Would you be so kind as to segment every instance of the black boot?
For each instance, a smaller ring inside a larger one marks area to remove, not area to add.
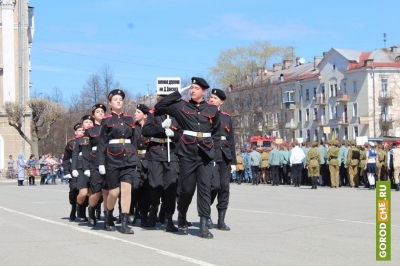
[[[95,207],[94,206],[95,210],[95,216],[97,220],[100,220],[101,218],[101,203],[97,203]]]
[[[207,218],[205,217],[200,217],[200,221],[199,234],[200,237],[208,239],[212,239],[213,237],[212,233],[209,230],[207,226]]]
[[[141,214],[141,227],[150,227],[148,221],[148,215],[146,211],[146,213],[144,212],[142,213]]]
[[[214,225],[211,218],[207,218],[207,222],[206,225],[208,229],[213,229],[214,227]]]
[[[160,223],[163,224],[165,223],[165,213],[163,209],[162,204],[159,212],[158,217]]]
[[[169,213],[165,213],[165,217],[166,217],[164,225],[164,231],[167,232],[178,232],[178,228],[176,227],[175,226],[172,219],[172,214]]]
[[[148,223],[149,227],[155,227],[156,225],[157,216],[158,212],[158,205],[152,205],[150,208],[150,210],[148,219]]]
[[[95,207],[93,207],[89,205],[88,210],[88,220],[89,224],[92,224],[90,225],[95,226],[97,223],[97,219],[95,215]]]
[[[134,234],[134,231],[128,226],[128,222],[129,214],[127,213],[122,213],[121,216],[121,230],[120,232],[124,234]]]
[[[85,220],[86,221],[88,220],[86,216],[86,208],[84,204],[81,204],[83,205],[77,203],[77,207],[76,205],[77,211],[77,217]]]
[[[218,220],[217,229],[225,231],[229,231],[230,229],[225,223],[225,221],[226,209],[220,209],[222,210],[218,210]]]
[[[399,185],[399,184],[394,185],[396,186],[396,187],[395,191],[399,191],[400,190]]]
[[[113,210],[107,210],[106,208],[105,213],[105,227],[106,231],[114,231],[116,230],[115,225],[113,219]]]
[[[75,221],[76,217],[76,204],[72,204],[71,207],[71,209],[69,221]]]
[[[188,227],[186,219],[186,214],[180,213],[178,215],[178,230],[181,235],[188,235]]]

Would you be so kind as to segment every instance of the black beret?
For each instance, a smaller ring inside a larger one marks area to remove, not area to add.
[[[144,113],[144,114],[148,114],[150,110],[146,105],[142,104],[138,104],[137,106],[137,110],[138,109]]]
[[[74,130],[75,131],[79,129],[79,128],[83,128],[82,127],[81,123],[76,123],[73,128]]]
[[[93,117],[90,115],[84,115],[81,119],[81,123],[86,120],[92,120],[93,122]]]
[[[202,78],[196,77],[192,77],[191,80],[192,80],[192,84],[196,84],[203,88],[204,89],[208,89],[210,87],[206,81]]]
[[[227,100],[226,99],[226,94],[220,89],[214,89],[216,88],[212,89],[212,94],[215,95],[223,101]]]
[[[111,98],[116,95],[120,95],[122,98],[123,99],[125,98],[125,94],[122,90],[118,89],[114,89],[116,90],[111,91],[108,96],[109,97],[107,97],[110,102],[111,100]]]
[[[107,109],[105,105],[100,103],[96,103],[98,104],[93,105],[91,109],[92,110],[92,114],[94,114],[95,110],[99,108],[103,109],[103,110],[105,113]]]

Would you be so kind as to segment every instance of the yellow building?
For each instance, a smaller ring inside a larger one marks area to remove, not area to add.
[[[31,151],[30,145],[24,141],[15,128],[8,125],[8,120],[4,113],[3,104],[8,101],[21,103],[25,106],[29,99],[30,83],[30,49],[32,42],[34,30],[34,24],[33,7],[28,6],[30,0],[0,0],[0,63],[0,100],[1,104],[0,113],[0,169],[7,167],[6,161],[8,160],[9,155],[13,155],[15,168],[18,154],[23,153],[27,160]],[[30,119],[30,109],[26,108],[22,129],[30,139]]]

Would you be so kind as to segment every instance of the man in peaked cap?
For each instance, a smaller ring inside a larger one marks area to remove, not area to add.
[[[200,218],[199,236],[208,239],[214,238],[206,224],[211,212],[211,179],[215,162],[215,150],[219,149],[221,126],[218,109],[215,105],[209,104],[203,99],[209,87],[208,83],[204,79],[197,77],[193,77],[190,89],[190,95],[191,99],[187,101],[181,99],[183,94],[188,87],[172,93],[160,100],[155,106],[156,110],[172,115],[177,121],[180,127],[183,131],[178,143],[177,153],[179,158],[179,165],[181,176],[181,183],[178,202],[178,230],[183,235],[188,235],[188,228],[186,222],[186,214],[197,186],[197,204],[198,214]]]
[[[226,99],[226,95],[221,89],[212,89],[210,98],[210,102],[218,107],[221,124],[220,131],[221,136],[219,145],[221,149],[216,150],[215,159],[216,163],[217,163],[214,169],[211,196],[211,204],[218,195],[218,202],[217,206],[218,214],[218,220],[217,229],[227,231],[231,229],[225,224],[225,217],[229,201],[229,192],[231,173],[236,172],[236,155],[232,119],[228,113],[221,111],[221,107]],[[213,226],[210,218],[207,225],[210,230]]]

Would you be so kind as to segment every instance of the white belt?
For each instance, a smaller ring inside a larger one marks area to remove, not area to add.
[[[137,150],[137,153],[140,155],[146,154],[146,150]]]
[[[166,139],[162,138],[153,138],[153,137],[149,140],[152,142],[156,142],[161,144],[166,143],[167,143],[167,139],[165,138]]]
[[[131,143],[131,140],[129,139],[113,139],[109,141],[109,144],[120,144]]]
[[[96,151],[97,150],[97,146],[93,146],[92,149],[92,151]]]
[[[195,137],[202,138],[207,137],[211,137],[211,133],[196,132],[187,130],[184,130],[183,133],[185,135],[193,136]]]
[[[82,152],[78,152],[80,153],[77,155],[82,156]]]
[[[225,136],[221,136],[221,140],[226,140],[226,137]]]

